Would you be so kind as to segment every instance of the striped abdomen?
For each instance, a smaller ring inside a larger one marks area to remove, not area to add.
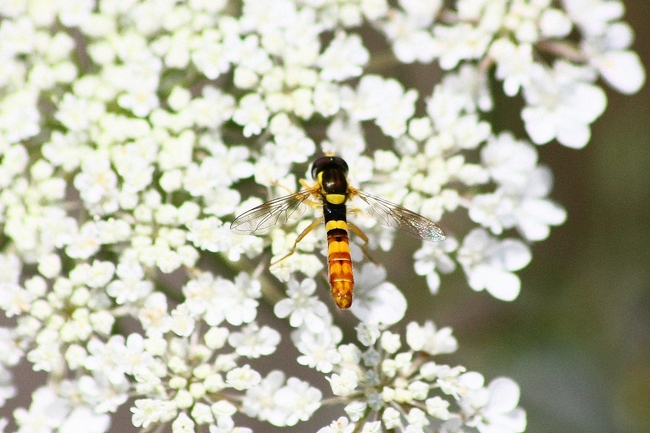
[[[332,295],[337,306],[342,309],[346,309],[350,307],[352,302],[354,282],[347,227],[345,216],[345,205],[338,206],[324,205],[324,213],[328,245],[328,261],[329,277]]]

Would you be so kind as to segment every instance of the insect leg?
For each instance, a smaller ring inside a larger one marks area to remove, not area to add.
[[[307,181],[304,179],[300,179],[299,182],[304,188],[308,190],[313,190],[311,191],[316,192],[319,190],[318,185],[312,185],[314,186],[309,185]]]
[[[312,196],[317,195],[320,189],[318,185],[309,185],[306,180],[300,178],[299,182]],[[302,202],[313,208],[320,208],[323,204],[311,199],[306,199]],[[277,187],[287,190],[288,192],[293,193],[290,189],[276,181],[272,181],[271,184]]]
[[[294,193],[294,191],[286,186],[279,183],[278,181],[273,180],[269,182],[271,183],[271,185],[282,189],[287,191],[290,194]]]
[[[361,250],[366,258],[377,266],[381,266],[381,264],[373,259],[369,254],[367,250],[369,239],[362,230],[355,225],[347,221],[347,224],[351,231],[355,233],[355,235],[359,236],[365,243],[361,246]]]
[[[288,254],[270,264],[271,267],[277,264],[290,256],[295,253],[298,244],[302,239],[322,222],[320,219],[315,219],[310,225],[303,230],[297,238],[292,248]]]

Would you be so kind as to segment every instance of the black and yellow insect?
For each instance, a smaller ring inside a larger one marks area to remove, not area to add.
[[[277,226],[299,218],[306,210],[305,202],[310,198],[323,206],[323,220],[317,219],[298,236],[291,251],[275,263],[287,258],[296,251],[297,245],[307,234],[324,221],[327,235],[328,247],[328,269],[332,295],[339,308],[346,309],[352,305],[354,282],[349,244],[348,227],[367,243],[368,239],[360,229],[345,220],[348,212],[346,201],[358,196],[368,205],[366,212],[381,224],[401,230],[415,237],[429,241],[441,241],[445,239],[443,231],[432,221],[403,207],[363,192],[349,185],[347,177],[348,165],[342,158],[334,156],[324,156],[314,162],[310,171],[315,182],[312,187],[301,181],[305,189],[293,194],[272,200],[250,210],[237,217],[230,226],[233,231],[240,234],[262,234]]]

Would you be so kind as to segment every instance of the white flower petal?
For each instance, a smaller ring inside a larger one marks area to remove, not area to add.
[[[607,103],[607,99],[605,93],[601,88],[594,85],[582,82],[578,82],[572,86],[570,94],[566,95],[565,104],[571,108],[571,117],[583,123],[591,123],[603,113]]]
[[[630,51],[612,51],[592,59],[592,63],[596,66],[603,77],[612,87],[621,92],[627,94],[631,94],[635,93],[642,87],[645,82],[646,76],[645,70],[637,53]]]
[[[487,280],[486,285],[486,290],[493,296],[498,299],[505,301],[512,301],[518,296],[520,289],[520,281],[518,277],[511,273],[491,268],[487,268],[489,269],[484,276]]]
[[[545,144],[552,140],[556,134],[556,129],[554,121],[551,116],[545,113],[541,109],[530,106],[524,108],[521,113],[521,115],[527,133],[535,144]]]
[[[427,284],[429,289],[430,293],[434,295],[438,293],[441,281],[440,277],[437,272],[431,271],[433,272],[428,273],[426,277]]]
[[[529,247],[521,241],[513,239],[507,239],[502,241],[494,255],[494,258],[502,265],[505,270],[512,271],[520,270],[531,262],[532,256]]]
[[[494,412],[506,413],[515,409],[518,404],[520,396],[520,390],[518,384],[509,378],[503,377],[492,380],[488,386],[488,389],[490,393],[490,400],[486,407],[487,410]]]
[[[548,225],[538,220],[533,217],[528,217],[525,216],[518,218],[517,227],[519,231],[527,240],[532,241],[540,241],[548,238],[550,233],[550,229]]]
[[[482,387],[485,381],[483,375],[477,372],[470,371],[459,376],[459,380],[463,385],[472,390],[476,390]]]
[[[406,299],[402,293],[391,283],[385,282],[365,293],[363,297],[356,297],[350,310],[354,315],[362,321],[370,323],[382,323],[387,325],[391,325],[397,323],[403,318],[406,311],[407,304]]]

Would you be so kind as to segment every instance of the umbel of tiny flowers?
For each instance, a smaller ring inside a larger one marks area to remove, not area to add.
[[[286,373],[287,355],[276,351],[282,335],[259,309],[269,307],[277,282],[265,273],[268,255],[282,258],[294,245],[297,235],[317,217],[312,210],[297,216],[293,225],[275,228],[267,238],[233,235],[228,226],[237,214],[297,186],[306,164],[323,151],[345,157],[355,186],[439,222],[449,235],[443,243],[426,243],[415,253],[415,269],[435,294],[444,284],[442,276],[462,267],[470,288],[510,302],[522,288],[516,272],[531,262],[531,243],[544,240],[567,216],[551,198],[552,172],[539,163],[536,146],[553,141],[578,149],[589,141],[591,124],[607,106],[598,78],[623,93],[634,93],[644,84],[645,73],[637,55],[629,49],[634,34],[623,20],[623,4],[615,0],[564,0],[560,8],[549,1],[398,1],[190,0],[186,2],[149,0],[0,1],[0,308],[13,325],[0,329],[0,405],[5,406],[19,391],[11,370],[22,361],[47,374],[47,383],[33,392],[29,408],[18,408],[0,423],[21,432],[106,432],[118,407],[128,403],[136,428],[225,433],[249,431],[233,422],[239,413],[282,427],[306,421],[323,403],[346,402],[346,415],[326,428],[342,430],[468,431],[522,431],[526,424],[515,383],[502,377],[485,386],[481,375],[438,363],[433,357],[456,350],[450,329],[409,324],[404,351],[398,336],[387,329],[407,316],[408,300],[389,280],[390,267],[357,266],[357,296],[351,313],[363,322],[358,328],[359,345],[343,344],[343,332],[318,294],[325,237],[317,230],[305,237],[294,254],[272,269],[283,288],[272,312],[295,328],[288,339],[300,353],[296,361],[328,376],[335,401],[307,381]],[[372,33],[388,41],[396,63],[436,63],[444,73],[428,95],[376,70],[378,55],[366,47]],[[501,82],[506,96],[523,98],[522,119],[529,139],[491,130],[484,114],[494,109],[490,81]],[[358,226],[368,234],[368,249],[390,250],[396,236],[350,205]],[[474,225],[457,228],[445,215],[465,211]],[[369,128],[391,143],[380,150],[366,143]],[[275,370],[257,371],[257,358],[277,358]],[[363,260],[359,247],[352,243],[353,260]]]
[[[361,347],[351,344],[339,346],[339,360],[334,365],[333,374],[328,377],[333,392],[345,406],[346,417],[341,417],[319,430],[318,433],[376,432],[395,430],[409,432],[435,431],[460,432],[468,428],[475,428],[481,433],[509,433],[524,432],[526,425],[525,412],[517,406],[519,398],[519,387],[509,378],[498,378],[485,387],[483,376],[476,372],[467,372],[464,366],[451,366],[436,362],[437,356],[454,352],[458,347],[450,328],[437,329],[432,322],[426,322],[423,327],[412,321],[406,328],[406,347],[403,347],[400,336],[389,331],[381,331],[381,327],[367,323],[357,326],[357,336]]]

